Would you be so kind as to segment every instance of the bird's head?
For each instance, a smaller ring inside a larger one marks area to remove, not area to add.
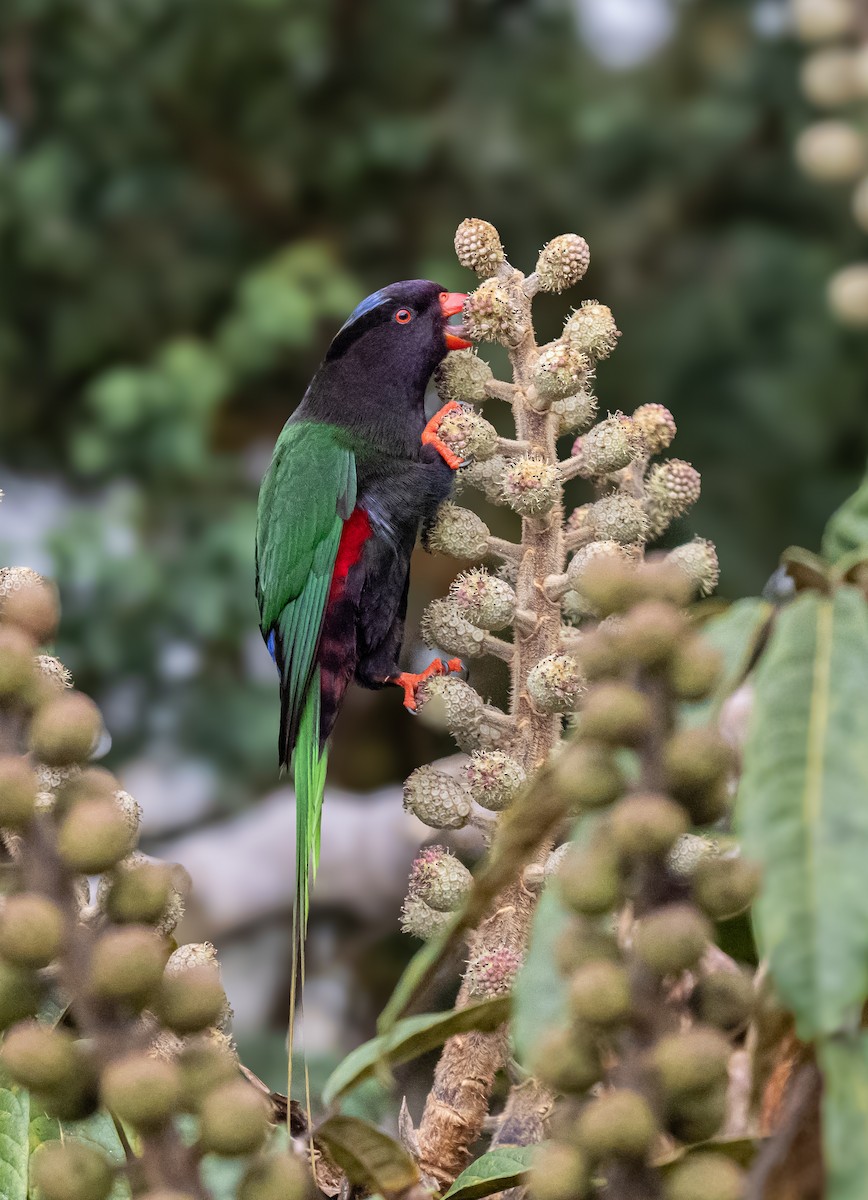
[[[440,284],[426,280],[410,280],[391,284],[370,295],[357,306],[333,340],[326,356],[327,363],[346,356],[358,360],[363,369],[370,370],[375,364],[397,371],[408,371],[427,380],[449,350],[469,347],[471,343],[463,338],[462,326],[450,324],[450,319],[462,312],[466,296],[462,293],[447,292]]]

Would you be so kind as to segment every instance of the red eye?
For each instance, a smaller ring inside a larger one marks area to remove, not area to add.
[[[395,321],[400,324],[405,324],[411,322],[413,315],[409,309],[403,308],[397,311],[394,316]]]

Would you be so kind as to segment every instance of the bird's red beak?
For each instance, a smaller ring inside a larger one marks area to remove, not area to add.
[[[442,292],[439,296],[441,311],[445,320],[452,316],[462,312],[467,296],[463,293]],[[444,333],[446,343],[448,350],[455,350],[468,348],[473,344],[458,335],[463,331],[462,326],[447,326]]]

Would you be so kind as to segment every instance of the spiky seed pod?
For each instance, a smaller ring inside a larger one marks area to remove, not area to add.
[[[720,573],[718,556],[715,546],[711,541],[697,537],[671,551],[666,557],[665,563],[678,567],[689,579],[695,594],[704,597],[713,593],[717,586]]]
[[[618,904],[622,895],[622,884],[617,856],[613,846],[609,840],[598,835],[588,846],[574,846],[564,859],[557,877],[559,891],[565,903],[576,912],[588,916],[597,916],[610,911]]]
[[[483,750],[474,753],[464,768],[464,776],[470,795],[475,802],[487,810],[497,812],[504,810],[510,805],[527,779],[522,765],[501,750]]]
[[[725,1082],[731,1049],[728,1040],[718,1031],[709,1027],[695,1026],[689,1029],[665,1035],[658,1040],[651,1054],[651,1063],[667,1100],[672,1101],[708,1089]]]
[[[483,558],[488,550],[489,530],[485,523],[473,512],[447,501],[440,505],[435,519],[427,535],[427,546],[433,552],[437,552],[461,559],[475,560]]]
[[[629,858],[664,855],[689,828],[689,819],[684,809],[664,794],[640,793],[624,797],[614,807],[610,816],[610,832],[619,854]]]
[[[573,1030],[557,1026],[549,1028],[534,1041],[530,1054],[532,1070],[537,1077],[559,1092],[582,1093],[598,1081],[603,1072],[598,1047],[589,1040],[581,1040],[576,1037]]]
[[[578,1148],[568,1143],[549,1140],[535,1148],[529,1190],[535,1200],[582,1200],[589,1188],[589,1172],[586,1158]]]
[[[415,815],[425,824],[436,829],[458,829],[467,824],[471,813],[471,799],[459,780],[436,770],[427,764],[416,769],[405,782],[403,792],[404,808]]]
[[[854,182],[864,172],[866,165],[866,149],[864,137],[858,129],[843,120],[829,119],[812,124],[801,133],[796,142],[795,149],[796,161],[803,172],[811,178],[819,182],[832,184]]]
[[[725,778],[733,765],[732,749],[716,729],[709,727],[677,730],[668,740],[663,751],[663,764],[667,785],[675,797],[687,802],[699,796]]]
[[[633,746],[641,742],[650,729],[653,714],[649,699],[642,693],[624,682],[612,680],[598,682],[588,692],[581,714],[581,729],[583,736],[613,745]]]
[[[742,1200],[745,1193],[746,1183],[744,1172],[733,1160],[724,1154],[699,1151],[691,1154],[666,1174],[664,1184],[664,1200],[695,1200],[698,1196],[705,1200]]]
[[[94,995],[139,1009],[155,994],[161,981],[167,957],[167,945],[149,928],[133,925],[105,931],[94,945],[89,985]]]
[[[581,1148],[596,1162],[612,1157],[643,1158],[647,1154],[658,1132],[653,1114],[646,1100],[637,1092],[627,1089],[614,1089],[591,1100],[582,1110],[576,1124],[576,1138]]]
[[[567,396],[555,399],[551,402],[550,409],[557,422],[556,433],[558,437],[568,434],[582,432],[597,418],[598,404],[596,397],[590,391],[584,390]]]
[[[716,920],[726,920],[747,909],[758,893],[761,881],[760,866],[740,856],[729,856],[707,859],[698,865],[692,879],[694,899],[707,915]]]
[[[503,498],[513,510],[524,516],[539,516],[549,511],[560,497],[560,480],[556,466],[533,456],[524,456],[509,464],[503,474],[502,487]]]
[[[114,866],[130,852],[135,840],[135,832],[131,831],[127,820],[116,804],[100,799],[78,801],[65,816],[58,829],[57,846],[59,855],[72,870],[82,874],[97,874]]]
[[[54,697],[39,708],[33,718],[30,729],[30,748],[36,758],[52,766],[65,766],[88,759],[97,743],[102,727],[102,720],[98,708],[89,698],[78,692],[68,692]]]
[[[115,1175],[114,1167],[102,1152],[83,1142],[69,1138],[64,1141],[50,1141],[42,1143],[33,1154],[31,1170],[34,1182],[44,1200],[106,1200],[113,1186]]]
[[[553,781],[553,785],[573,811],[604,807],[621,795],[626,784],[626,779],[615,757],[608,748],[590,741],[581,740],[566,747],[558,758]]]
[[[506,582],[491,575],[483,568],[473,568],[456,577],[450,586],[450,596],[465,619],[482,629],[498,631],[511,623],[514,615],[516,599],[514,589]]]
[[[823,108],[839,108],[849,103],[857,94],[853,52],[847,49],[836,47],[816,51],[805,58],[800,73],[800,82],[803,93],[815,106]]]
[[[679,459],[670,459],[652,466],[646,480],[646,505],[652,528],[655,533],[662,532],[674,518],[684,515],[698,501],[701,490],[701,476],[691,464]]]
[[[269,1111],[266,1099],[245,1080],[239,1079],[219,1086],[204,1097],[200,1111],[200,1144],[205,1151],[227,1156],[238,1156],[253,1153],[259,1149],[267,1136]]]
[[[463,616],[456,602],[450,598],[434,599],[427,607],[420,622],[420,636],[426,645],[446,651],[451,654],[472,658],[481,656],[484,652],[485,632],[474,625]]]
[[[682,881],[691,879],[697,868],[704,860],[720,856],[721,848],[718,842],[708,837],[689,833],[685,833],[676,841],[667,857],[667,867],[674,876]]]
[[[31,1019],[16,1024],[6,1032],[0,1051],[0,1062],[13,1079],[23,1087],[39,1092],[52,1092],[69,1083],[82,1068],[82,1056],[74,1036],[66,1030],[50,1028]]]
[[[640,959],[661,976],[690,969],[696,965],[712,936],[712,930],[706,918],[689,904],[671,904],[651,912],[638,923],[634,935],[634,948]]]
[[[527,692],[535,708],[541,712],[552,713],[562,713],[571,711],[585,686],[585,679],[576,660],[564,654],[554,654],[541,659],[528,673],[526,684]]]
[[[588,356],[591,360],[606,359],[615,348],[620,332],[617,328],[611,311],[608,307],[593,300],[588,300],[583,302],[580,308],[571,314],[565,325],[562,338],[573,349]]]
[[[574,1016],[593,1025],[609,1026],[625,1021],[630,1014],[631,1002],[629,978],[623,966],[607,961],[587,963],[574,973],[569,984],[569,1007]]]
[[[442,441],[461,457],[478,461],[484,461],[494,456],[498,440],[497,430],[484,418],[470,409],[464,409],[459,412],[450,412],[440,423],[438,435]]]
[[[435,372],[435,384],[437,392],[443,402],[453,401],[480,404],[488,399],[486,384],[494,378],[489,364],[479,357],[473,348],[449,353]]]
[[[509,462],[503,455],[496,455],[484,462],[472,462],[458,472],[455,482],[455,492],[461,492],[466,487],[473,487],[483,492],[489,502],[502,504],[502,482],[503,474]],[[482,557],[483,552],[472,557]]]
[[[465,977],[472,995],[480,997],[492,997],[509,994],[514,981],[524,959],[520,952],[507,945],[502,945],[492,950],[482,952],[469,961]]]
[[[555,238],[546,245],[539,255],[535,270],[538,277],[540,288],[545,291],[559,293],[573,286],[581,280],[587,271],[590,260],[590,250],[584,238],[575,234],[565,234]]]
[[[621,563],[628,561],[626,551],[621,543],[613,540],[602,540],[588,543],[577,550],[568,565],[567,572],[571,587],[578,592],[582,592],[584,580],[589,564],[610,561],[615,561]]]
[[[674,439],[677,429],[672,413],[663,404],[649,403],[637,408],[633,414],[633,419],[643,436],[647,452],[652,455],[660,452],[668,447]]]
[[[24,701],[32,699],[38,679],[33,656],[33,642],[22,630],[10,625],[0,625],[0,699]]]
[[[580,475],[586,478],[606,475],[624,468],[644,451],[644,440],[640,430],[632,419],[620,413],[605,419],[578,438],[572,449],[572,455],[580,461]]]
[[[852,0],[791,0],[791,11],[798,36],[804,41],[810,43],[831,40],[846,34],[852,30],[855,16]]]
[[[424,681],[417,693],[417,700],[428,721],[440,718],[461,747],[468,750],[477,749],[484,716],[484,705],[480,696],[469,684],[453,675],[445,676],[434,676]]]
[[[423,940],[427,940],[439,933],[452,917],[450,913],[434,909],[419,898],[408,895],[403,904],[401,912],[400,924],[402,931],[406,934]]]
[[[472,883],[472,874],[457,858],[442,846],[436,845],[422,849],[412,865],[409,886],[409,895],[419,899],[437,911],[450,912],[458,908]]]
[[[588,522],[593,529],[598,540],[612,540],[625,544],[632,544],[642,542],[647,538],[649,531],[649,520],[639,500],[621,493],[615,493],[604,497],[594,503],[588,516]]]
[[[238,1200],[312,1200],[314,1192],[307,1165],[299,1155],[283,1152],[256,1159],[247,1169],[238,1187]]]
[[[590,358],[563,339],[556,339],[540,349],[532,374],[532,382],[539,395],[552,401],[570,396],[581,390],[592,369]]]
[[[685,636],[687,629],[686,616],[674,605],[666,601],[646,600],[636,605],[626,614],[621,622],[616,639],[625,657],[642,668],[656,670],[666,666],[671,662]]]
[[[508,346],[518,343],[526,331],[522,310],[516,303],[508,288],[496,278],[489,278],[467,297],[464,313],[464,326],[469,336],[475,340],[498,342]]]
[[[454,242],[456,255],[461,265],[475,272],[483,279],[487,279],[496,273],[505,260],[504,250],[498,232],[494,226],[483,220],[476,218],[467,218],[461,222],[456,232]]]
[[[848,326],[861,329],[868,327],[868,263],[855,263],[836,272],[829,281],[827,289],[827,297],[830,308],[839,321]]]
[[[43,968],[49,965],[58,953],[64,934],[64,919],[62,911],[51,899],[34,892],[26,892],[8,897],[0,913],[0,955],[9,962],[21,967]]]
[[[123,1057],[109,1064],[102,1073],[101,1088],[107,1107],[122,1120],[141,1130],[152,1130],[164,1125],[179,1107],[181,1094],[180,1073],[175,1065],[141,1053],[134,1053]]]
[[[19,830],[25,828],[34,815],[38,785],[37,777],[24,758],[16,755],[0,755],[0,828]]]
[[[59,659],[50,655],[44,654],[37,656],[35,661],[40,676],[48,688],[55,691],[63,691],[74,687],[71,673]]]

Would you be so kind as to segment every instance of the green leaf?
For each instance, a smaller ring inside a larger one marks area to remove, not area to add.
[[[854,1020],[868,991],[868,888],[864,885],[868,852],[868,606],[860,591],[842,586],[830,597],[806,591],[782,612],[755,677],[754,707],[737,809],[745,851],[763,867],[763,888],[753,911],[759,942],[781,997],[794,1014],[802,1040],[839,1031]]]
[[[758,598],[748,598],[733,603],[721,614],[703,623],[701,629],[702,640],[719,653],[722,661],[722,676],[711,697],[703,702],[684,706],[684,716],[687,723],[692,726],[707,724],[713,720],[725,701],[743,681],[761,643],[774,611],[772,604]]]
[[[556,944],[569,919],[569,913],[561,903],[554,889],[548,886],[542,894],[534,917],[527,956],[516,978],[513,990],[513,1017],[511,1033],[516,1059],[527,1067],[533,1044],[546,1029],[563,1024],[566,1016],[566,982],[555,961]]]
[[[868,1034],[863,1032],[851,1036],[825,1040],[819,1044],[819,1059],[823,1077],[822,1119],[823,1131],[823,1154],[826,1176],[826,1200],[864,1200],[868,1167]]]
[[[529,1170],[534,1147],[528,1146],[503,1146],[488,1152],[472,1163],[459,1175],[444,1196],[442,1200],[475,1200],[522,1184]]]
[[[384,1193],[402,1192],[419,1181],[419,1171],[416,1163],[403,1146],[368,1122],[349,1116],[332,1116],[320,1125],[315,1134],[315,1142],[321,1145],[332,1159],[346,1174],[350,1183]]]
[[[28,1133],[30,1102],[27,1091],[11,1085],[0,1087],[0,1196],[5,1200],[26,1200],[28,1188],[28,1171],[29,1149]]]
[[[866,475],[856,492],[847,499],[828,521],[823,535],[821,547],[823,556],[831,563],[835,563],[844,556],[864,548],[868,551],[868,475]]]
[[[374,1074],[380,1066],[394,1066],[411,1060],[440,1045],[453,1035],[474,1030],[491,1033],[508,1019],[510,1011],[510,997],[504,996],[484,1000],[460,1009],[443,1013],[423,1014],[407,1018],[394,1025],[388,1033],[375,1038],[350,1053],[330,1076],[323,1090],[323,1102],[327,1105]]]

